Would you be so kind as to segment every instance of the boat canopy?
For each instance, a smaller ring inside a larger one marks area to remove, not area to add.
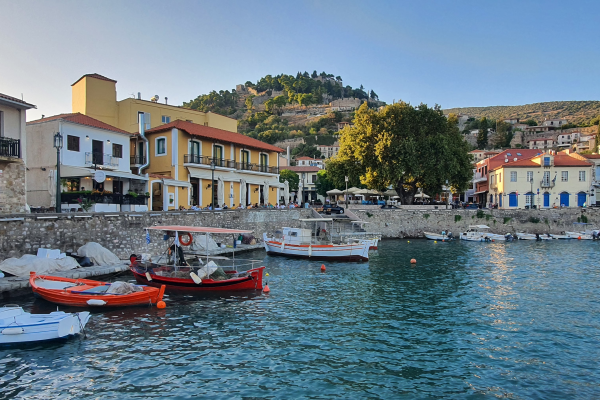
[[[483,225],[470,225],[469,228],[486,229],[490,229],[489,226]]]
[[[232,229],[209,227],[203,227],[181,226],[152,226],[145,229],[176,232],[195,233],[200,233],[223,234],[236,234],[251,233],[254,231],[248,230]]]

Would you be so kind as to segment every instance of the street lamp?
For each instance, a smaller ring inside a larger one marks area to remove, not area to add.
[[[348,185],[349,177],[347,176],[345,176],[346,190],[345,197],[346,203],[346,207],[345,205],[346,211],[348,208]]]
[[[60,179],[61,181],[60,174],[60,151],[63,146],[63,138],[60,132],[57,132],[54,136],[54,142],[53,146],[57,149],[57,161],[56,192],[56,212],[61,214],[61,186]]]
[[[212,205],[211,210],[215,210],[214,197],[215,199],[214,192],[214,173],[216,165],[215,166],[214,157],[211,161],[210,167],[211,167],[212,178],[211,183],[211,188],[212,192],[211,205]]]

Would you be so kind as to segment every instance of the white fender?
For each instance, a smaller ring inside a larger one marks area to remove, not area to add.
[[[193,281],[197,284],[201,284],[202,282],[202,281],[199,276],[195,273],[194,272],[190,272],[190,275]]]
[[[87,301],[87,304],[93,306],[102,306],[106,304],[106,301],[98,299],[91,299]]]
[[[285,239],[282,240],[281,248],[282,252],[285,248]]]
[[[313,246],[309,245],[308,250],[308,255],[309,257],[312,256],[312,247]]]
[[[152,281],[152,278],[149,272],[146,272],[145,274],[148,281]]]
[[[2,334],[5,335],[17,335],[22,334],[24,333],[24,329],[21,327],[16,327],[12,328],[6,328],[2,330]]]

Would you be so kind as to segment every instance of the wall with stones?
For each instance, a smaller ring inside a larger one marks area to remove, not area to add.
[[[22,213],[26,211],[26,196],[25,173],[25,165],[21,159],[16,162],[8,162],[0,161],[0,214],[15,213]]]
[[[262,238],[263,232],[271,233],[284,226],[300,227],[300,218],[309,218],[312,210],[294,209],[292,210],[239,210],[207,212],[169,212],[151,213],[83,214],[36,214],[5,216],[0,221],[0,261],[10,257],[19,257],[24,254],[36,254],[38,248],[46,248],[59,249],[64,252],[73,252],[86,243],[92,241],[97,242],[112,251],[122,259],[128,258],[130,254],[143,252],[155,254],[164,251],[164,243],[161,231],[151,231],[151,245],[146,245],[145,227],[160,225],[174,225],[203,226],[249,230],[254,230],[254,236]],[[231,237],[227,237],[227,242],[232,241]]]
[[[534,233],[552,233],[559,234],[565,231],[575,231],[585,229],[581,226],[577,227],[573,225],[584,216],[590,224],[587,229],[600,228],[600,209],[560,209],[538,210],[480,210],[479,216],[476,210],[371,210],[361,211],[353,209],[351,213],[361,219],[368,222],[366,229],[371,232],[379,232],[386,238],[423,237],[423,232],[440,232],[444,230],[453,232],[456,237],[459,232],[465,231],[469,225],[475,225],[482,224],[490,227],[491,232],[501,234],[520,232]]]

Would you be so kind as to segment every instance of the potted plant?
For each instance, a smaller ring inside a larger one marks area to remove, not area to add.
[[[77,201],[81,207],[84,211],[84,212],[88,212],[92,207],[95,203],[90,199],[88,198],[82,199],[81,197],[77,199]]]

